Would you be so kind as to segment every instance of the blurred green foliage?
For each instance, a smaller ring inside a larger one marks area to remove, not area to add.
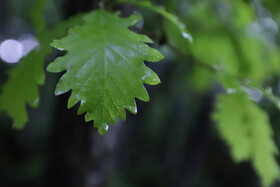
[[[126,143],[122,142],[119,148],[121,157],[129,159],[120,161],[125,166],[119,166],[106,176],[102,184],[106,186],[243,186],[272,186],[279,178],[279,168],[276,155],[280,146],[279,111],[279,83],[280,61],[278,25],[280,24],[280,3],[276,0],[236,0],[232,1],[214,0],[184,0],[146,1],[126,0],[112,1],[106,0],[102,6],[109,11],[120,8],[124,14],[130,14],[134,11],[143,17],[143,25],[132,29],[142,34],[146,34],[155,41],[154,47],[159,49],[166,58],[162,63],[150,66],[161,76],[162,84],[157,88],[150,89],[152,100],[150,104],[140,105],[140,111],[135,121],[129,118],[127,123],[137,124],[135,129],[124,131]],[[33,101],[38,100],[37,87],[43,83],[43,62],[45,57],[52,49],[48,46],[54,38],[65,36],[67,28],[82,24],[79,17],[75,21],[65,22],[62,15],[67,11],[63,4],[66,0],[58,3],[52,0],[40,1],[29,0],[24,3],[14,0],[10,1],[0,0],[0,13],[5,11],[6,5],[9,10],[0,22],[7,23],[12,15],[28,19],[36,30],[41,46],[40,50],[32,52],[14,67],[0,65],[0,76],[9,70],[8,82],[1,87],[0,108],[9,114],[15,122],[20,121],[20,128],[27,120],[25,102],[31,106],[36,107]],[[38,172],[43,170],[42,159],[33,157],[25,163],[19,166],[24,171],[30,171],[30,181],[44,174]],[[234,162],[242,164],[232,167],[221,145],[216,143],[216,137],[222,137],[228,145]],[[244,161],[251,161],[253,167],[260,178],[259,182],[250,173],[249,166],[244,166]],[[218,125],[211,126],[211,105],[215,105],[213,120]],[[239,178],[244,167],[249,177]],[[188,167],[198,168],[195,174],[191,173]],[[232,182],[229,176],[234,175],[239,180]],[[4,124],[8,122],[7,117],[0,117]],[[96,8],[87,4],[85,10]],[[192,145],[196,145],[200,151],[195,152]],[[46,28],[52,28],[61,21],[60,25],[52,30]],[[7,78],[3,76],[0,80],[1,84]],[[217,103],[213,104],[214,96],[217,96]],[[128,147],[127,155],[122,147]],[[101,2],[91,1],[93,5]],[[87,3],[77,2],[81,6]],[[77,11],[81,12],[77,5]]]
[[[278,178],[279,173],[277,163],[273,156],[274,154],[278,153],[277,149],[271,136],[273,132],[270,126],[268,117],[266,113],[257,107],[255,105],[252,101],[248,100],[246,94],[233,94],[229,96],[225,95],[220,95],[217,100],[216,113],[214,114],[214,118],[218,123],[218,127],[221,133],[221,135],[231,147],[233,159],[237,162],[241,162],[245,160],[251,160],[254,167],[262,179],[263,186],[270,186],[274,180]]]

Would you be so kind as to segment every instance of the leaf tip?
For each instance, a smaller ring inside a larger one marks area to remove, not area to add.
[[[18,130],[22,130],[24,128],[25,122],[22,122],[14,121],[13,125],[13,129]]]
[[[62,95],[60,94],[66,93],[60,90],[56,90],[55,92],[55,96]]]
[[[133,115],[137,114],[137,107],[135,103],[135,101],[133,106],[125,106],[125,108],[133,114],[135,114]]]
[[[54,67],[53,64],[54,63],[50,63],[47,67],[46,70],[49,72],[56,72]]]
[[[140,15],[134,14],[127,18],[129,21],[128,22],[128,26],[134,26],[139,23],[142,19],[142,17]]]
[[[50,45],[55,48],[62,51],[64,50],[64,46],[61,41],[62,40],[53,40],[53,41]]]

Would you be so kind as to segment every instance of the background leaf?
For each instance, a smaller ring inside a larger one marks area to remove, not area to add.
[[[176,48],[183,53],[186,53],[187,48],[189,45],[189,43],[193,41],[193,39],[186,29],[186,25],[182,22],[180,20],[175,14],[170,13],[166,11],[164,6],[159,6],[153,5],[150,1],[146,0],[141,1],[131,0],[118,0],[114,3],[116,4],[123,3],[127,3],[131,4],[148,9],[160,15],[164,18],[164,28],[168,41],[169,44]]]
[[[229,144],[233,158],[236,162],[240,162],[250,160],[252,163],[255,170],[260,177],[264,186],[271,186],[279,176],[279,169],[274,155],[279,152],[273,140],[273,132],[270,126],[267,114],[257,106],[257,105],[247,98],[246,94],[232,94],[230,95],[219,95],[216,104],[216,110],[213,116],[217,124],[218,129],[223,139]]]
[[[40,47],[28,54],[26,57],[22,58],[18,65],[12,69],[9,73],[9,77],[8,81],[4,84],[0,98],[0,110],[4,111],[13,119],[14,123],[14,128],[21,129],[28,120],[26,109],[26,103],[34,108],[38,106],[39,102],[38,86],[44,84],[45,74],[43,68],[45,56],[52,51],[52,47],[48,44],[55,38],[60,37],[66,33],[67,28],[80,21],[80,15],[78,15],[70,19],[57,25],[53,30],[46,30],[42,31],[37,37],[40,43]]]

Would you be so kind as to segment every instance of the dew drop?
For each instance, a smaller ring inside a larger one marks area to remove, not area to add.
[[[182,32],[183,39],[184,38],[190,40],[188,41],[192,43],[193,41],[193,40],[192,36],[186,33],[187,32]]]
[[[75,97],[79,100],[81,100],[80,97],[81,96],[77,93],[76,95],[75,93]]]
[[[133,106],[129,106],[128,108],[135,113],[137,113],[137,107]]]
[[[62,51],[63,49],[64,51],[64,47],[60,41],[56,40],[54,40],[54,42],[52,44],[55,48]]]
[[[55,95],[60,95],[64,93],[65,92],[60,91],[56,91]]]
[[[108,131],[109,126],[108,125],[104,123],[105,124],[102,124],[100,128],[98,130],[101,135],[105,135]]]
[[[237,93],[237,90],[233,88],[229,88],[227,89],[226,90],[227,94],[233,94]]]
[[[39,102],[39,98],[37,98],[33,101],[33,105],[37,105]]]

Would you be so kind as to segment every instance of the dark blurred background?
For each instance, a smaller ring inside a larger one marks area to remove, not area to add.
[[[141,13],[144,18],[144,28],[152,32],[155,36],[156,41],[154,46],[160,50],[166,58],[160,62],[155,64],[146,63],[160,76],[162,84],[155,86],[146,86],[152,100],[147,103],[137,100],[138,114],[134,116],[128,112],[126,122],[118,121],[115,126],[111,126],[107,135],[101,137],[91,123],[84,123],[84,116],[76,116],[77,106],[69,110],[66,107],[69,94],[55,97],[53,91],[60,75],[46,72],[46,81],[44,86],[40,87],[40,103],[39,108],[35,109],[28,107],[29,121],[24,129],[20,131],[12,129],[12,121],[4,112],[0,113],[0,187],[26,186],[31,187],[36,186],[103,187],[136,187],[140,186],[177,187],[260,187],[260,182],[248,161],[237,165],[232,161],[229,150],[218,134],[215,125],[211,120],[211,114],[216,93],[224,91],[220,85],[211,81],[211,75],[198,65],[194,64],[192,59],[168,45],[160,24],[161,17],[145,10],[141,11],[130,5],[124,5],[113,9],[121,9],[124,15],[128,15],[136,11]],[[33,0],[0,0],[0,42],[12,39],[19,41],[28,40],[31,48],[38,44],[36,40],[36,30],[29,21],[28,13],[34,2]],[[215,0],[207,1],[178,0],[174,1],[165,1],[153,1],[153,3],[166,5],[170,12],[176,12],[194,34],[198,29],[202,35],[208,22],[207,17],[215,17],[219,23],[225,19],[223,12],[228,2]],[[47,25],[50,28],[61,21],[78,13],[85,12],[98,8],[98,0],[47,0],[44,13]],[[277,0],[264,3],[259,1],[259,8],[263,8],[277,26],[280,17],[278,11],[280,6]],[[280,128],[276,125],[280,120],[280,115],[276,108],[267,101],[263,101],[262,106],[269,111],[276,137],[280,137]],[[6,63],[1,55],[0,66],[0,85],[4,84],[8,77],[6,72],[17,64]],[[55,51],[46,58],[45,66],[51,62],[60,53]],[[270,80],[273,89],[278,93],[278,78]],[[195,15],[194,10],[205,12],[203,16]],[[279,36],[275,33],[273,40],[277,46]],[[276,138],[276,143],[279,147],[280,139]],[[254,6],[256,1],[249,2]],[[223,32],[220,28],[217,32]],[[279,182],[274,186],[280,186]]]

